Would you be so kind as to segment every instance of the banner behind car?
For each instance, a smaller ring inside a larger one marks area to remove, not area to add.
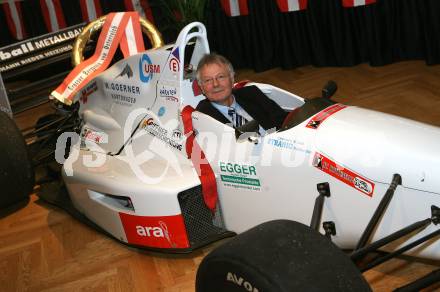
[[[1,48],[0,49],[0,72],[5,72],[20,68],[26,65],[57,56],[63,53],[71,51],[73,42],[77,35],[82,31],[84,24],[79,24],[56,32],[37,37]]]

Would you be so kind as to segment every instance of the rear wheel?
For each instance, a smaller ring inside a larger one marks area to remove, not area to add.
[[[0,209],[3,209],[28,198],[34,186],[34,173],[25,142],[21,133],[12,119],[10,119],[8,115],[1,111],[0,112],[0,183],[2,189],[0,193]]]
[[[344,253],[325,237],[305,225],[290,220],[278,220],[264,223],[243,233],[215,250],[203,259],[197,272],[196,287],[196,292],[221,291],[351,291],[371,291],[370,287],[354,264]]]

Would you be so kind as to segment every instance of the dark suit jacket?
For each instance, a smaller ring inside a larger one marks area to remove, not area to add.
[[[278,129],[280,128],[287,114],[279,105],[269,98],[259,89],[255,86],[246,86],[232,91],[237,103],[266,130],[276,127]],[[208,99],[204,99],[197,104],[196,110],[208,115],[223,123],[229,123],[230,121],[219,111],[214,107]]]

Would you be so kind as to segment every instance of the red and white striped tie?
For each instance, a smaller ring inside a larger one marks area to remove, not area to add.
[[[231,17],[248,15],[249,13],[248,4],[247,0],[221,0],[221,5],[226,14],[227,15]]]
[[[151,7],[150,6],[148,0],[124,0],[124,5],[126,9],[126,11],[137,11],[139,15],[140,16],[147,19],[147,20],[153,24],[154,24],[154,19]]]
[[[60,0],[40,0],[40,4],[42,11],[47,30],[50,32],[55,32],[61,29],[66,27],[66,23],[62,9],[61,5]]]
[[[15,39],[21,40],[27,37],[24,25],[20,1],[9,0],[2,4],[3,8],[6,18],[8,27],[10,32]]]
[[[371,4],[376,3],[376,0],[342,0],[342,6],[347,8],[351,7],[362,6]]]
[[[85,22],[90,22],[95,19],[101,16],[102,16],[102,8],[101,10],[100,0],[80,0],[81,11],[82,13],[82,17]]]
[[[303,10],[307,9],[307,4],[308,0],[277,0],[277,3],[279,8],[281,12],[287,12]]]

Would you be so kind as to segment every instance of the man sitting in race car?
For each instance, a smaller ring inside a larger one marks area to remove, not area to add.
[[[232,65],[229,60],[218,54],[213,53],[204,55],[197,66],[197,77],[198,83],[203,93],[207,99],[201,100],[195,109],[208,115],[225,124],[230,123],[236,128],[241,126],[254,118],[260,126],[260,134],[262,134],[261,127],[266,131],[273,128],[279,129],[281,126],[287,114],[277,103],[270,99],[259,89],[255,86],[246,86],[239,89],[233,89],[234,79],[234,70]]]

